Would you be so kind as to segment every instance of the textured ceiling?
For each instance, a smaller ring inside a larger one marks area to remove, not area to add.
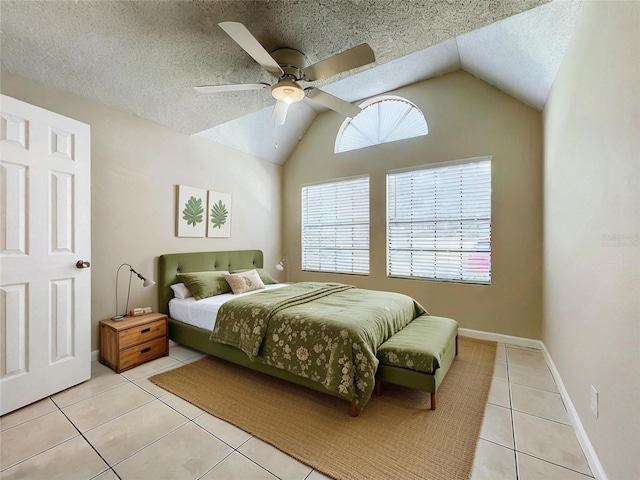
[[[523,23],[503,26],[500,35],[484,35],[480,29],[503,19],[516,20],[518,13],[541,10],[549,0],[302,0],[247,1],[210,0],[102,1],[0,0],[1,66],[4,70],[51,85],[190,134],[209,130],[206,136],[272,161],[283,163],[317,113],[306,104],[290,113],[298,127],[274,129],[268,123],[273,100],[267,90],[201,95],[191,87],[205,84],[274,82],[274,78],[259,67],[217,24],[223,21],[243,22],[268,51],[287,46],[304,52],[311,64],[366,41],[375,52],[376,63],[314,84],[351,102],[462,67],[515,95],[522,81],[509,65],[517,65],[525,77],[532,77],[530,97],[519,98],[539,108],[546,98],[545,91],[534,93],[550,76],[535,77],[521,67],[543,67],[520,53],[532,49],[538,57],[549,52],[548,44],[556,41],[562,54],[567,36],[558,39],[549,23],[530,18]],[[509,58],[519,57],[510,64],[493,61],[496,50]],[[555,4],[577,4],[563,1],[552,4],[555,10],[563,10]],[[505,46],[504,40],[526,42]],[[560,22],[560,33],[565,33],[566,22]]]
[[[324,90],[350,102],[354,102],[462,68],[536,109],[542,110],[571,37],[581,6],[580,0],[563,0],[548,3],[438,44],[352,75],[325,86]],[[259,111],[201,132],[204,137],[276,163],[284,163],[294,150],[298,140],[315,118],[316,112],[305,105],[300,113],[295,112],[283,127],[272,127],[270,123],[271,106]]]

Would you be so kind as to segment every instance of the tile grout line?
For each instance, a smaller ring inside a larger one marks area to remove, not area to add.
[[[519,480],[520,476],[518,459],[517,454],[517,449],[515,429],[515,421],[513,411],[513,402],[511,389],[511,385],[509,365],[510,364],[509,360],[508,349],[505,343],[505,349],[507,377],[507,383],[509,398],[509,405],[511,425],[512,436],[513,442],[513,457],[515,466],[515,470],[516,480]]]
[[[112,466],[100,453],[63,410],[63,408],[67,408],[102,394],[123,386],[129,383],[131,383],[152,397],[153,399],[129,411],[112,418],[100,424],[93,427],[87,431],[92,430],[108,423],[120,417],[156,400],[160,399],[154,395],[135,383],[135,379],[130,379],[121,374],[115,373],[127,381],[119,385],[114,386],[98,393],[89,396],[83,399],[69,404],[62,407],[58,404],[54,398],[55,394],[47,397],[55,407],[55,409],[32,418],[30,418],[5,429],[2,429],[1,433],[7,431],[56,412],[60,412],[78,433],[78,435],[69,438],[61,442],[51,446],[41,451],[21,460],[14,464],[6,468],[0,469],[3,472],[19,465],[42,454],[60,446],[79,436],[93,449],[108,468],[91,478],[94,478],[105,473],[110,469],[119,480],[120,476],[115,471]],[[164,404],[186,418],[189,421],[193,421],[185,415],[165,403],[161,401]],[[185,363],[175,357],[171,357],[179,363],[179,364],[184,365]],[[134,453],[137,453],[147,447],[145,447]],[[169,434],[178,429],[176,428]],[[94,378],[91,378],[87,381],[90,381]],[[163,435],[162,439],[167,435]]]
[[[178,426],[172,430],[164,434],[150,443],[142,447],[110,466],[111,469],[115,472],[114,468],[119,465],[145,450],[173,433],[187,425],[190,422],[187,422]]]
[[[55,409],[50,411],[36,416],[20,422],[13,425],[9,427],[4,427],[1,431],[0,429],[0,434],[6,432],[10,431],[10,430],[25,424],[31,421],[39,419],[45,416],[55,412],[56,410]],[[6,414],[4,414],[8,416],[15,412],[14,410],[14,412],[10,412]],[[59,409],[55,403],[54,402],[54,406],[59,410]],[[50,397],[46,397],[47,399],[51,399]],[[39,401],[44,400],[43,398]],[[16,410],[17,411],[21,409]]]
[[[265,467],[265,466],[261,465],[254,460],[249,457],[242,452],[236,449],[236,452],[241,455],[245,458],[264,470],[278,479],[279,479],[283,478],[279,476]],[[257,438],[252,436],[251,438],[247,440],[240,446],[238,448],[247,443],[252,438]],[[308,467],[312,469],[312,470],[309,474],[314,471],[313,467]]]
[[[560,395],[561,394],[557,391],[550,390],[548,389],[535,386],[528,385],[526,384],[513,381],[514,382],[509,382],[519,386],[528,388],[535,389],[548,393],[556,394]],[[566,411],[566,407],[565,405],[565,409]]]
[[[123,378],[140,389],[144,392],[153,397],[153,399],[133,409],[119,415],[101,424],[97,425],[90,430],[97,428],[106,424],[136,410],[157,400],[178,413],[187,419],[187,422],[175,428],[169,432],[145,446],[134,452],[130,455],[124,458],[120,461],[112,465],[104,459],[91,443],[78,429],[68,417],[67,418],[89,444],[98,454],[109,467],[109,468],[120,480],[121,478],[117,473],[114,468],[116,466],[122,463],[126,460],[130,458],[139,453],[148,447],[154,444],[158,441],[164,438],[190,422],[193,422],[188,417],[175,409],[161,400],[153,394],[149,392],[139,385],[136,384],[135,381],[146,377],[142,376],[135,379],[131,379],[121,374],[117,374]],[[176,359],[178,363],[183,364],[180,360]],[[121,385],[127,385],[125,383]],[[96,395],[91,396],[95,397]],[[113,389],[109,389],[108,391]]]
[[[198,480],[202,479],[205,476],[212,471],[225,460],[231,455],[233,454],[235,450],[231,446],[232,450],[232,451],[224,457],[218,462],[216,463],[212,466],[200,476],[199,475]]]
[[[574,428],[571,424],[548,418],[541,415],[535,414],[528,412],[516,409],[512,409],[513,412],[516,412],[520,414],[526,415],[537,418],[554,423],[559,425],[564,426],[571,428]]]
[[[567,466],[556,463],[536,456],[529,453],[519,451],[516,444],[514,412],[524,415],[526,415],[567,427],[571,428],[575,432],[575,428],[573,425],[564,423],[538,415],[514,409],[513,407],[511,393],[511,381],[509,375],[509,370],[508,351],[505,345],[505,350],[507,350],[507,370],[511,410],[512,425],[514,441],[514,451],[516,463],[516,472],[517,480],[519,479],[519,471],[520,467],[517,458],[518,453],[538,460],[579,474],[585,476],[585,478],[595,478],[594,476],[590,476]],[[566,412],[566,405],[564,405],[564,401],[559,393],[540,388],[514,382],[513,383],[515,385],[522,386],[528,388],[539,390],[544,392],[556,394],[560,395],[564,407]],[[529,365],[516,364],[514,365],[536,368]],[[546,369],[550,371],[545,358],[545,363]],[[540,370],[546,370],[542,368],[537,368]]]
[[[9,470],[16,467],[21,464],[36,457],[62,445],[76,438],[78,435],[66,439],[54,445],[52,445],[39,452],[29,456],[15,463],[8,466],[9,467],[4,467],[0,468],[0,474]],[[46,415],[54,413],[56,411],[51,411]],[[26,421],[22,423],[27,423]]]
[[[128,456],[112,466],[105,462],[109,465],[111,470],[115,471],[113,467],[122,463],[126,460],[138,454],[152,445],[165,438],[179,429],[192,422],[196,426],[226,445],[232,449],[230,453],[224,457],[203,474],[200,478],[210,472],[232,454],[236,452],[256,465],[272,475],[276,478],[280,478],[272,472],[245,455],[241,452],[238,449],[252,438],[255,438],[252,436],[246,440],[239,446],[237,448],[224,441],[224,440],[195,422],[194,420],[208,412],[204,411],[193,418],[189,418],[189,417],[172,406],[161,400],[162,395],[158,396],[146,390],[134,382],[142,378],[149,378],[143,376],[135,379],[131,379],[120,374],[124,378],[145,392],[154,397],[153,401],[143,404],[146,405],[155,400],[159,401],[164,405],[184,417],[188,421],[183,424],[168,432],[147,445]],[[180,365],[176,366],[175,368],[186,365],[183,361],[176,359]],[[148,376],[152,376],[159,372],[155,372]],[[110,421],[122,416],[121,414]],[[108,423],[106,422],[100,425]]]
[[[75,424],[58,405],[53,399],[52,397],[49,397],[51,401],[55,404],[58,409],[65,417],[73,427],[84,440],[95,452],[100,458],[108,468],[103,472],[98,475],[104,474],[107,470],[111,470],[119,480],[120,476],[114,471],[112,467],[100,453],[84,435]]]
[[[523,452],[517,452],[519,453],[527,456],[555,466],[581,475],[585,477],[585,479],[590,478],[592,479],[596,477],[589,475],[569,467],[547,460],[537,457],[536,456],[529,453]]]
[[[139,449],[112,465],[105,461],[110,468],[119,479],[121,478],[115,471],[114,467],[120,464],[141,452],[152,445],[191,422],[193,420],[188,418],[188,417],[171,406],[162,401],[159,396],[149,392],[139,385],[135,383],[135,381],[145,377],[143,376],[133,379],[128,378],[120,373],[120,376],[144,392],[153,397],[153,399],[133,409],[119,415],[99,425],[97,425],[91,429],[97,428],[121,417],[155,401],[159,401],[166,406],[185,418],[187,422],[173,429],[150,443]],[[182,361],[176,359],[178,363],[184,365]],[[150,376],[157,374],[154,371]],[[95,449],[93,445],[89,444]]]
[[[534,458],[542,462],[562,468],[570,471],[575,472],[584,476],[587,478],[596,478],[592,475],[589,475],[562,464],[554,462],[544,458],[539,457],[530,453],[529,453],[515,449],[516,454],[520,454],[525,455],[529,457]],[[549,420],[542,417],[535,417],[544,420]],[[561,425],[571,427],[570,425],[560,424]],[[524,412],[517,412],[522,413],[528,415]]]
[[[243,453],[239,449],[252,439],[257,438],[247,432],[245,432],[251,436],[244,441],[237,447],[235,447],[197,423],[194,420],[205,414],[212,415],[204,410],[203,413],[190,421],[199,428],[211,435],[232,449],[232,451],[209,469],[199,478],[201,479],[218,466],[233,453],[237,453],[252,463],[270,474],[275,478],[281,480],[279,476]],[[310,467],[312,469],[309,474],[313,473],[314,468]]]
[[[101,472],[99,475],[103,474],[108,470],[111,470],[118,479],[121,480],[121,478],[117,473],[113,467],[121,463],[128,458],[138,453],[151,444],[150,444],[135,452],[116,464],[112,465],[107,461],[67,415],[60,406],[54,400],[51,395],[49,399],[53,402],[56,407],[65,417],[79,434],[99,456],[107,466],[108,468],[105,472]],[[118,375],[129,383],[134,385],[149,395],[153,397],[153,399],[133,409],[121,414],[93,427],[87,431],[95,429],[142,407],[160,399],[154,395],[135,383],[135,379],[131,379],[121,374],[115,373]],[[122,384],[108,389],[104,391],[68,405],[63,408],[65,408],[97,396],[101,394],[115,389],[127,384],[126,382]],[[176,412],[182,415],[189,420],[185,415],[181,414],[181,412]],[[171,433],[178,429],[176,428],[168,433]],[[180,364],[182,362],[176,359]],[[168,404],[167,407],[172,408]],[[163,435],[162,439],[167,435]],[[166,405],[163,401],[162,403]]]
[[[518,453],[520,453],[517,447],[516,439],[515,424],[515,418],[514,411],[525,414],[528,414],[525,412],[519,412],[518,410],[514,410],[513,405],[511,386],[512,384],[509,374],[508,376],[508,387],[510,399],[510,408],[512,427],[512,432],[514,444],[514,459],[516,467],[516,480],[519,480],[520,476],[520,466],[518,460]],[[508,350],[505,345],[505,349],[507,354],[507,375],[509,372],[509,361]],[[530,365],[521,365],[516,363],[515,365],[530,367]],[[537,457],[533,457],[543,461],[547,461]],[[520,385],[521,384],[513,383],[516,385]],[[528,388],[534,388],[533,386]],[[541,417],[537,417],[540,418],[545,418]]]
[[[53,410],[15,425],[6,430],[1,431],[3,432],[7,431],[43,417],[57,412],[61,413],[78,433],[78,435],[68,438],[54,445],[52,445],[39,452],[25,458],[5,468],[1,468],[0,472],[4,472],[34,458],[62,445],[78,437],[82,437],[93,450],[94,450],[107,466],[107,469],[97,474],[100,475],[112,468],[89,441],[63,411],[53,399],[52,396],[47,397],[55,406],[57,410]]]

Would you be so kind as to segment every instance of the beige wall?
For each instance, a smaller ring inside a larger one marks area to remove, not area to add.
[[[92,350],[97,349],[97,322],[115,314],[115,274],[120,263],[129,263],[144,276],[155,277],[157,268],[157,256],[164,253],[219,250],[260,249],[265,253],[265,265],[272,268],[281,257],[281,183],[282,167],[197,137],[190,137],[157,124],[14,75],[2,72],[1,93],[89,124],[92,131]],[[232,194],[232,214],[231,237],[223,239],[200,238],[196,239],[175,237],[175,186],[180,184],[193,186]],[[150,306],[157,310],[156,286],[143,288],[140,281],[133,280],[130,306]],[[121,301],[126,294],[126,282],[122,282],[119,292]]]
[[[532,338],[541,338],[542,148],[541,114],[463,71],[459,71],[392,92],[413,101],[425,114],[429,129],[429,136],[333,155],[334,142],[343,118],[331,112],[320,114],[284,167],[284,246],[290,262],[289,279],[293,281],[310,280],[347,282],[364,288],[397,291],[411,295],[424,305],[430,313],[457,319],[462,327]],[[492,225],[493,277],[491,286],[484,286],[386,278],[385,249],[386,170],[481,156],[492,155]],[[370,276],[353,276],[300,272],[300,190],[301,184],[370,173],[371,210]]]
[[[544,111],[545,156],[544,263],[544,308],[543,339],[556,365],[584,427],[609,479],[640,479],[640,59],[640,2],[625,2],[585,2],[573,36]],[[590,411],[590,384],[599,391],[600,413],[596,419]]]

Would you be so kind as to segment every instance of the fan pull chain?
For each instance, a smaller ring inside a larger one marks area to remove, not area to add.
[[[300,142],[302,138],[302,102],[299,102],[299,118],[298,125],[299,133],[298,142]]]

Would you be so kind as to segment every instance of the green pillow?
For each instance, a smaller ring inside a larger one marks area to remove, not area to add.
[[[256,270],[260,278],[265,285],[274,284],[278,284],[279,282],[275,279],[265,270],[261,268],[258,268],[254,270]],[[250,270],[248,269],[241,269],[239,270],[235,270],[231,271],[231,274],[241,273]]]
[[[201,272],[180,273],[176,275],[179,280],[184,283],[196,300],[200,300],[206,298],[226,293],[231,293],[231,288],[225,279],[223,275],[230,273],[227,271],[207,271]]]

